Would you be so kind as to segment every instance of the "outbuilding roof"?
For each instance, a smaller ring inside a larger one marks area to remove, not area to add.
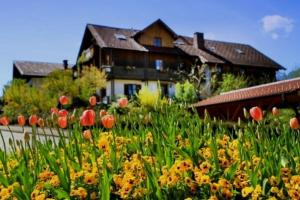
[[[55,70],[62,69],[64,69],[64,67],[62,63],[54,63],[42,62],[24,61],[14,61],[14,66],[19,72],[22,76],[40,76],[42,77],[47,76],[47,75]]]
[[[200,101],[192,106],[196,107],[202,107],[231,102],[235,102],[252,99],[270,96],[287,93],[290,93],[300,89],[300,78],[295,78],[293,79],[285,80],[261,85],[232,91],[224,93],[222,93],[219,95]]]

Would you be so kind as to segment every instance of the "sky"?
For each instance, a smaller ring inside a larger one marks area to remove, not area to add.
[[[161,19],[178,34],[192,36],[194,32],[203,32],[206,39],[222,40],[232,42],[237,42],[249,44],[273,59],[290,71],[300,66],[300,1],[296,0],[200,0],[92,0],[81,1],[67,0],[50,0],[46,1],[36,0],[2,0],[0,4],[0,96],[3,86],[12,80],[13,60],[19,60],[40,61],[60,63],[66,58],[71,63],[75,63],[85,28],[87,23],[126,28],[142,29],[157,19]]]

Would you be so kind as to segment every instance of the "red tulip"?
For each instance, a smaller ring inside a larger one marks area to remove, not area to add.
[[[250,114],[253,119],[257,121],[261,121],[263,118],[263,113],[261,109],[262,108],[255,106],[257,107],[252,107],[250,110]]]
[[[43,118],[39,118],[37,124],[38,122],[39,127],[42,127],[42,129],[45,125],[44,119]]]
[[[31,115],[29,118],[29,123],[31,126],[35,126],[36,125],[38,121],[38,117],[35,115]]]
[[[52,113],[58,114],[59,110],[58,108],[51,108],[51,113],[54,114]]]
[[[126,107],[128,103],[128,99],[124,97],[124,98],[119,99],[118,102],[119,107],[122,108]]]
[[[63,129],[67,127],[68,124],[67,117],[59,117],[57,122],[59,126],[59,127]]]
[[[4,126],[8,126],[9,124],[9,118],[5,116],[3,117],[1,117],[0,120],[0,124],[2,124]]]
[[[68,111],[64,109],[63,109],[59,111],[58,114],[60,117],[66,117],[68,115]]]
[[[88,129],[89,130],[85,130],[83,133],[83,135],[84,139],[89,140],[91,139],[92,135],[91,131]]]
[[[26,120],[24,116],[23,115],[19,115],[18,118],[18,122],[19,126],[24,126],[26,122]]]
[[[109,129],[113,127],[115,123],[115,119],[114,116],[110,115],[106,115],[101,118],[101,122],[104,127]]]
[[[273,116],[277,116],[279,113],[279,109],[277,107],[273,107],[272,110],[272,112]]]
[[[299,123],[298,119],[295,117],[293,118],[291,118],[290,121],[290,127],[293,129],[299,129],[300,126]]]
[[[91,106],[95,106],[97,102],[96,96],[92,96],[89,98],[89,102]]]
[[[94,110],[88,109],[90,110],[85,110],[80,118],[80,122],[81,126],[93,126],[95,123],[95,114]]]
[[[103,109],[101,109],[99,113],[100,117],[104,117],[103,116],[107,115],[107,111]]]
[[[61,96],[59,99],[60,104],[63,105],[67,105],[69,102],[69,98],[66,96]]]

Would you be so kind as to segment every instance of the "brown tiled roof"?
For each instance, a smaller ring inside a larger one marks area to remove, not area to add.
[[[237,65],[250,66],[261,67],[265,67],[277,69],[285,69],[285,68],[262,53],[251,46],[246,44],[228,42],[212,40],[207,40],[206,38],[205,43],[205,51],[218,57],[222,58],[228,62]],[[193,39],[192,37],[184,36],[178,36],[184,39],[191,47],[192,49],[193,45]],[[241,53],[237,52],[241,49]]]
[[[296,79],[292,79],[281,81],[275,82],[247,88],[232,91],[224,93],[198,102],[198,103],[194,104],[195,107],[200,107],[219,104],[231,102],[257,98],[262,97],[275,95],[284,93],[288,93],[292,92],[296,90],[300,90],[300,78],[294,78]]]
[[[192,56],[195,56],[200,58],[201,62],[206,63],[225,63],[225,62],[209,53],[201,49],[195,48],[191,45],[176,45],[177,47],[186,53]]]
[[[225,63],[244,66],[250,66],[270,68],[277,70],[284,69],[283,67],[265,55],[249,45],[245,44],[225,42],[221,41],[209,40],[205,40],[205,49],[198,49],[193,47],[193,38],[186,36],[178,35],[163,22],[160,20],[158,20],[153,23],[145,28],[144,31],[148,27],[155,23],[162,23],[174,36],[174,38],[181,38],[187,43],[183,45],[176,44],[176,46],[183,51],[189,55],[194,56],[198,56],[202,62],[221,63]],[[130,29],[111,27],[98,25],[88,24],[87,27],[90,31],[95,39],[97,43],[100,47],[107,48],[114,48],[148,52],[147,48],[136,41],[134,37],[138,34],[144,32],[139,30],[134,29]],[[127,40],[117,39],[115,34],[121,34],[125,36]]]
[[[93,36],[96,40],[99,46],[102,47],[115,48],[131,50],[142,51],[146,51],[148,50],[134,40],[133,35],[138,32],[138,30],[130,29],[119,28],[111,27],[96,25],[89,24],[87,27],[91,32]],[[125,36],[127,40],[121,40],[117,38],[116,38],[115,34],[121,34]]]
[[[256,66],[257,67],[261,66],[262,67],[267,67],[279,69],[283,69],[283,67],[268,57],[252,47],[252,46],[246,44],[234,43],[210,40],[205,40],[205,46],[207,50],[214,48],[215,50],[213,53],[222,57],[231,63],[238,65]],[[240,53],[238,52],[241,51]]]
[[[55,70],[62,69],[64,69],[64,67],[62,63],[55,63],[41,62],[23,61],[14,61],[14,65],[20,73],[21,75],[28,76],[47,76],[47,75]]]

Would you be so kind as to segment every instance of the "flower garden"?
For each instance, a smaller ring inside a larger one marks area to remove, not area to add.
[[[0,199],[33,199],[37,200],[48,199],[182,199],[300,199],[300,136],[298,119],[294,118],[284,124],[275,118],[281,114],[279,110],[274,108],[272,121],[265,119],[262,110],[256,106],[244,114],[250,116],[247,121],[234,124],[230,124],[207,117],[201,120],[193,110],[189,111],[185,106],[161,100],[159,104],[152,106],[149,98],[141,102],[128,102],[126,98],[122,98],[106,110],[101,109],[96,106],[96,98],[90,97],[90,107],[83,110],[72,111],[63,109],[52,109],[49,116],[42,118],[36,115],[27,116],[19,115],[17,119],[19,126],[30,125],[32,129],[32,135],[25,132],[23,141],[14,141],[13,136],[10,144],[6,144],[0,152]],[[36,133],[38,128],[43,130],[45,126],[59,133],[60,139],[58,143],[46,134],[46,142],[40,142]],[[3,116],[0,120],[1,125],[9,126],[9,119]],[[68,104],[69,99],[64,96],[59,99],[62,105]]]

